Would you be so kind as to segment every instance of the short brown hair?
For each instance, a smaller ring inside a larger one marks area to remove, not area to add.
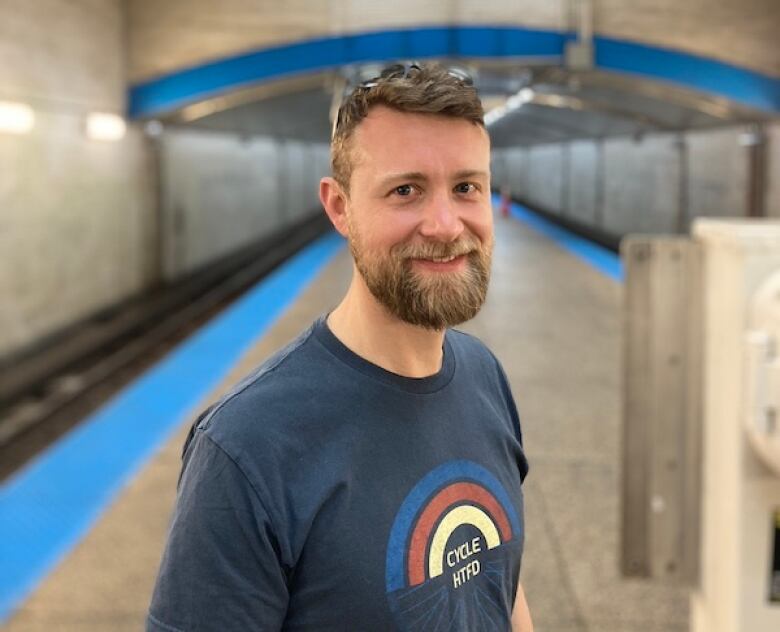
[[[380,76],[358,86],[345,98],[338,111],[331,143],[331,167],[334,178],[347,193],[353,166],[350,153],[350,142],[356,128],[373,106],[382,105],[403,112],[433,114],[468,120],[484,127],[484,110],[477,92],[468,76],[435,64],[418,65],[414,64],[395,64],[384,69]]]

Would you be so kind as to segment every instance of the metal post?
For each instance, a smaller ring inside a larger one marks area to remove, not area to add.
[[[699,305],[700,254],[698,246],[687,238],[630,236],[621,245],[626,274],[624,322],[625,376],[623,463],[622,569],[624,574],[692,585],[697,581],[701,452],[700,326],[701,320]]]
[[[566,65],[572,70],[585,70],[593,68],[593,0],[572,0],[571,13],[577,35],[577,40],[568,42],[565,50]]]

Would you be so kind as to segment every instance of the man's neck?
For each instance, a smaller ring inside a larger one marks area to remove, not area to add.
[[[435,331],[412,325],[400,320],[392,315],[376,300],[356,272],[347,294],[335,310],[329,315],[327,323],[333,334],[352,351],[372,363],[398,375],[414,378],[426,377],[435,374],[441,369],[443,354],[442,350],[444,331]]]

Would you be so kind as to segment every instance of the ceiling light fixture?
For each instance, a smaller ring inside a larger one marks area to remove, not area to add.
[[[508,114],[519,109],[524,105],[533,101],[535,96],[534,89],[526,87],[521,89],[515,94],[509,97],[504,104],[493,109],[486,113],[484,118],[486,126],[490,126]]]
[[[110,141],[117,141],[122,139],[126,132],[126,123],[123,118],[115,114],[93,112],[88,115],[86,125],[87,135],[91,140]]]
[[[19,134],[29,133],[34,128],[35,117],[33,109],[29,106],[25,104],[16,102],[0,101],[0,132]]]

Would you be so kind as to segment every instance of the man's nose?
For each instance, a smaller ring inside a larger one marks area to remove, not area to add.
[[[420,234],[428,239],[444,242],[451,242],[456,240],[464,230],[464,225],[460,217],[455,201],[448,196],[441,195],[432,198],[424,210],[424,215],[420,229]]]

